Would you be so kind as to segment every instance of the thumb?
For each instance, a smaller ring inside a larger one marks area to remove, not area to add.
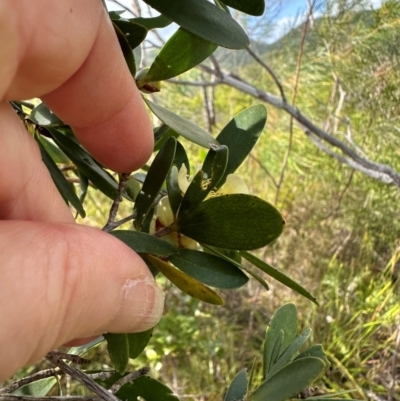
[[[0,226],[0,253],[2,257],[2,289],[0,296],[0,380],[6,379],[22,366],[39,360],[49,351],[73,339],[87,337],[107,332],[140,332],[153,327],[161,317],[163,306],[163,297],[146,265],[138,255],[114,237],[97,229],[66,223],[49,223],[18,221],[1,221]]]

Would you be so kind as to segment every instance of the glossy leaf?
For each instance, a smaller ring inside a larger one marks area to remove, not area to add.
[[[228,14],[206,0],[177,0],[167,2],[164,0],[143,0],[148,4],[155,9],[175,22],[183,28],[204,39],[226,48],[239,49],[246,48],[249,44],[249,40],[246,34],[239,24]]]
[[[140,230],[143,222],[152,207],[154,202],[157,197],[169,170],[170,170],[175,155],[176,143],[175,138],[169,138],[162,148],[161,148],[150,167],[145,180],[143,184],[142,189],[136,199],[135,205],[135,209],[137,212],[137,217],[134,224],[136,229]]]
[[[241,0],[222,0],[227,6],[231,7],[250,15],[255,16],[259,16],[263,15],[265,8],[265,1],[263,0],[245,0],[247,1]]]
[[[164,28],[172,23],[172,20],[163,15],[158,15],[160,16],[149,18],[145,18],[141,17],[135,18],[130,19],[130,21],[143,26],[144,27],[148,30],[160,28]]]
[[[119,239],[136,252],[141,253],[147,253],[155,255],[166,258],[179,251],[172,245],[161,239],[149,234],[141,232],[130,230],[115,230],[109,233]]]
[[[148,330],[143,332],[128,334],[127,335],[129,347],[129,356],[132,360],[133,359],[137,358],[143,351],[146,347],[152,336],[153,330],[154,329],[150,329]]]
[[[224,303],[223,299],[214,291],[170,264],[150,255],[146,255],[145,259],[149,260],[163,275],[182,291],[195,298],[208,303],[216,305],[223,305]]]
[[[285,341],[283,341],[281,347],[282,351],[277,361],[272,365],[268,374],[266,378],[267,378],[273,375],[281,369],[293,359],[300,349],[311,335],[312,330],[308,328],[301,333],[285,350]],[[285,340],[285,334],[283,339]]]
[[[200,251],[188,249],[179,249],[177,253],[170,256],[169,261],[188,275],[205,284],[214,287],[228,289],[238,288],[244,285],[248,282],[248,278],[239,268],[219,257]]]
[[[131,49],[131,51],[137,47],[143,42],[146,37],[148,31],[142,24],[138,24],[131,20],[120,19],[113,22],[121,31],[125,37]]]
[[[183,234],[199,242],[209,245],[227,249],[240,250],[256,249],[271,243],[281,234],[284,224],[284,220],[278,211],[270,204],[255,196],[242,194],[232,194],[215,197],[200,203],[183,215],[178,215],[177,230]]]
[[[183,198],[179,185],[178,178],[178,169],[174,164],[170,170],[167,176],[166,182],[167,186],[168,197],[172,212],[175,217]]]
[[[120,28],[117,23],[122,22],[123,22],[123,20],[120,20],[116,21],[112,21],[118,40],[121,49],[129,70],[133,78],[136,74],[136,66],[133,53],[132,48],[129,43],[127,38],[124,34]],[[143,29],[142,27],[139,28]]]
[[[45,137],[39,134],[38,138],[46,151],[56,164],[57,163],[63,164],[67,164],[71,163],[71,162],[64,152],[61,151],[52,141]]]
[[[310,294],[307,290],[288,276],[278,269],[271,266],[250,253],[246,252],[240,251],[241,256],[276,280],[280,282],[311,301],[318,305],[316,298]]]
[[[224,401],[239,401],[244,400],[247,392],[247,388],[248,382],[246,369],[243,369],[236,375],[231,383],[225,396]]]
[[[180,28],[166,43],[156,57],[144,79],[145,82],[151,82],[164,80],[175,77],[191,69],[202,62],[214,52],[218,46],[184,29]]]
[[[234,117],[223,129],[217,137],[218,142],[227,146],[229,150],[229,158],[225,173],[219,184],[220,187],[225,181],[228,174],[233,174],[246,158],[256,143],[265,126],[267,115],[266,109],[264,105],[254,105],[244,110]]]
[[[62,120],[53,113],[44,103],[40,103],[39,105],[34,108],[30,114],[29,118],[36,124],[43,126],[50,125],[58,125],[63,124]]]
[[[156,104],[145,98],[144,100],[152,112],[163,122],[171,128],[176,132],[184,137],[190,141],[206,148],[210,148],[210,144],[217,144],[217,141],[206,131],[196,125],[190,121],[184,118],[177,115],[171,111],[157,104]]]
[[[174,394],[172,390],[162,383],[154,379],[147,376],[141,376],[132,382],[125,385],[115,394],[120,400],[133,401],[145,400],[146,401],[179,401],[178,397]]]
[[[289,303],[282,306],[276,310],[270,321],[269,326],[266,330],[264,349],[264,378],[267,377],[273,364],[274,364],[276,360],[294,340],[297,335],[297,326],[298,322],[297,317],[297,309],[293,304]],[[279,347],[278,352],[273,355],[279,342]]]
[[[80,146],[71,139],[54,129],[47,127],[46,129],[50,132],[55,142],[77,167],[99,190],[112,199],[116,198],[118,185],[114,179]]]
[[[116,371],[120,374],[124,374],[127,368],[129,360],[129,344],[127,334],[117,334],[107,333],[103,335],[107,343],[107,348],[111,361],[114,366]]]
[[[307,349],[298,355],[295,359],[300,359],[306,357],[316,357],[320,359],[325,363],[327,369],[330,365],[330,363],[325,353],[321,344],[316,344]]]
[[[37,140],[40,150],[43,161],[49,171],[53,181],[55,184],[58,190],[63,196],[66,200],[67,199],[82,217],[87,216],[80,200],[76,194],[72,186],[66,179],[53,160],[48,154],[41,142]]]
[[[252,401],[284,401],[295,396],[301,391],[313,383],[325,369],[324,363],[319,358],[309,357],[294,361],[287,365],[269,379],[261,384],[258,389],[256,389],[249,399]]]
[[[48,378],[41,379],[27,384],[12,392],[11,394],[18,396],[26,396],[43,397],[47,396],[57,382],[57,379],[54,377],[46,377]]]

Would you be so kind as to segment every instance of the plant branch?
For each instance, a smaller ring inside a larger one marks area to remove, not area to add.
[[[50,352],[46,355],[46,359],[58,367],[63,371],[82,384],[88,389],[97,395],[104,401],[121,401],[106,389],[98,384],[88,376],[84,373],[72,366],[66,363],[55,353]]]
[[[144,367],[142,368],[137,370],[130,373],[118,380],[110,387],[109,391],[114,394],[124,385],[135,380],[136,379],[149,373],[150,369],[149,367]]]
[[[48,369],[45,369],[15,381],[5,387],[0,389],[0,394],[4,394],[11,393],[15,391],[21,387],[32,382],[46,378],[59,375],[63,375],[63,372],[58,368],[52,368]]]
[[[342,141],[323,130],[307,117],[297,108],[285,102],[279,97],[257,88],[233,74],[222,71],[218,74],[215,70],[205,65],[201,64],[199,68],[206,72],[217,77],[216,82],[228,85],[255,98],[265,102],[279,109],[284,111],[291,116],[297,121],[307,136],[310,132],[315,137],[317,137],[324,146],[322,150],[338,160],[363,173],[371,177],[379,180],[385,183],[394,185],[400,188],[400,174],[389,166],[387,165],[374,162],[367,158],[361,156]],[[334,152],[321,142],[321,140],[332,146],[341,150],[345,157]],[[327,148],[331,152],[326,152]]]
[[[129,178],[129,174],[120,174],[119,177],[119,182],[117,194],[116,198],[113,203],[110,210],[108,220],[106,224],[102,229],[104,231],[108,232],[112,230],[114,225],[115,225],[115,220],[119,207],[120,203],[122,200],[122,194],[125,188],[126,183]]]

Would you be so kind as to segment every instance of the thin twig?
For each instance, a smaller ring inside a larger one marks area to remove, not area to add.
[[[283,101],[286,102],[286,98],[283,87],[281,83],[277,77],[272,69],[255,53],[254,53],[250,47],[249,46],[246,50],[257,62],[259,64],[267,71],[274,81],[278,88],[280,92]]]
[[[259,159],[251,153],[250,152],[249,157],[252,159],[258,164],[261,169],[265,172],[272,182],[275,187],[277,187],[277,183],[275,179],[268,169],[267,168],[261,161],[260,159]]]
[[[116,199],[114,201],[111,207],[108,220],[106,224],[102,229],[102,230],[107,232],[111,231],[119,208],[119,206],[122,200],[122,194],[125,188],[126,183],[129,178],[129,174],[119,174],[119,182]]]
[[[149,373],[150,369],[149,367],[144,367],[142,368],[137,370],[130,373],[118,380],[110,387],[109,391],[113,393],[114,394],[119,391],[120,388],[124,385],[135,380],[136,379]]]
[[[5,387],[0,389],[0,394],[12,393],[21,387],[25,385],[33,382],[39,380],[53,376],[65,374],[58,368],[51,368],[49,369],[45,369],[15,381]]]
[[[79,365],[87,364],[91,363],[91,360],[83,358],[78,355],[65,353],[64,352],[52,351],[51,353],[52,357],[57,358],[63,360],[67,360],[75,364],[81,364]]]
[[[98,384],[84,373],[72,366],[67,364],[61,359],[54,355],[51,352],[46,355],[46,359],[58,367],[63,371],[82,384],[88,389],[99,396],[102,400],[107,401],[121,401],[106,389]]]

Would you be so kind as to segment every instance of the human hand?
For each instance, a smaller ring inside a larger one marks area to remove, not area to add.
[[[81,142],[103,165],[117,172],[130,172],[140,167],[150,156],[153,146],[151,125],[139,93],[124,61],[112,27],[100,0],[60,0],[56,1],[2,0],[0,4],[0,253],[0,381],[7,378],[23,365],[37,361],[49,351],[74,339],[85,338],[105,332],[134,332],[143,331],[155,325],[161,316],[163,305],[163,297],[142,259],[120,241],[99,230],[75,224],[70,211],[56,189],[41,159],[37,145],[6,101],[39,97],[61,118],[70,125]]]

